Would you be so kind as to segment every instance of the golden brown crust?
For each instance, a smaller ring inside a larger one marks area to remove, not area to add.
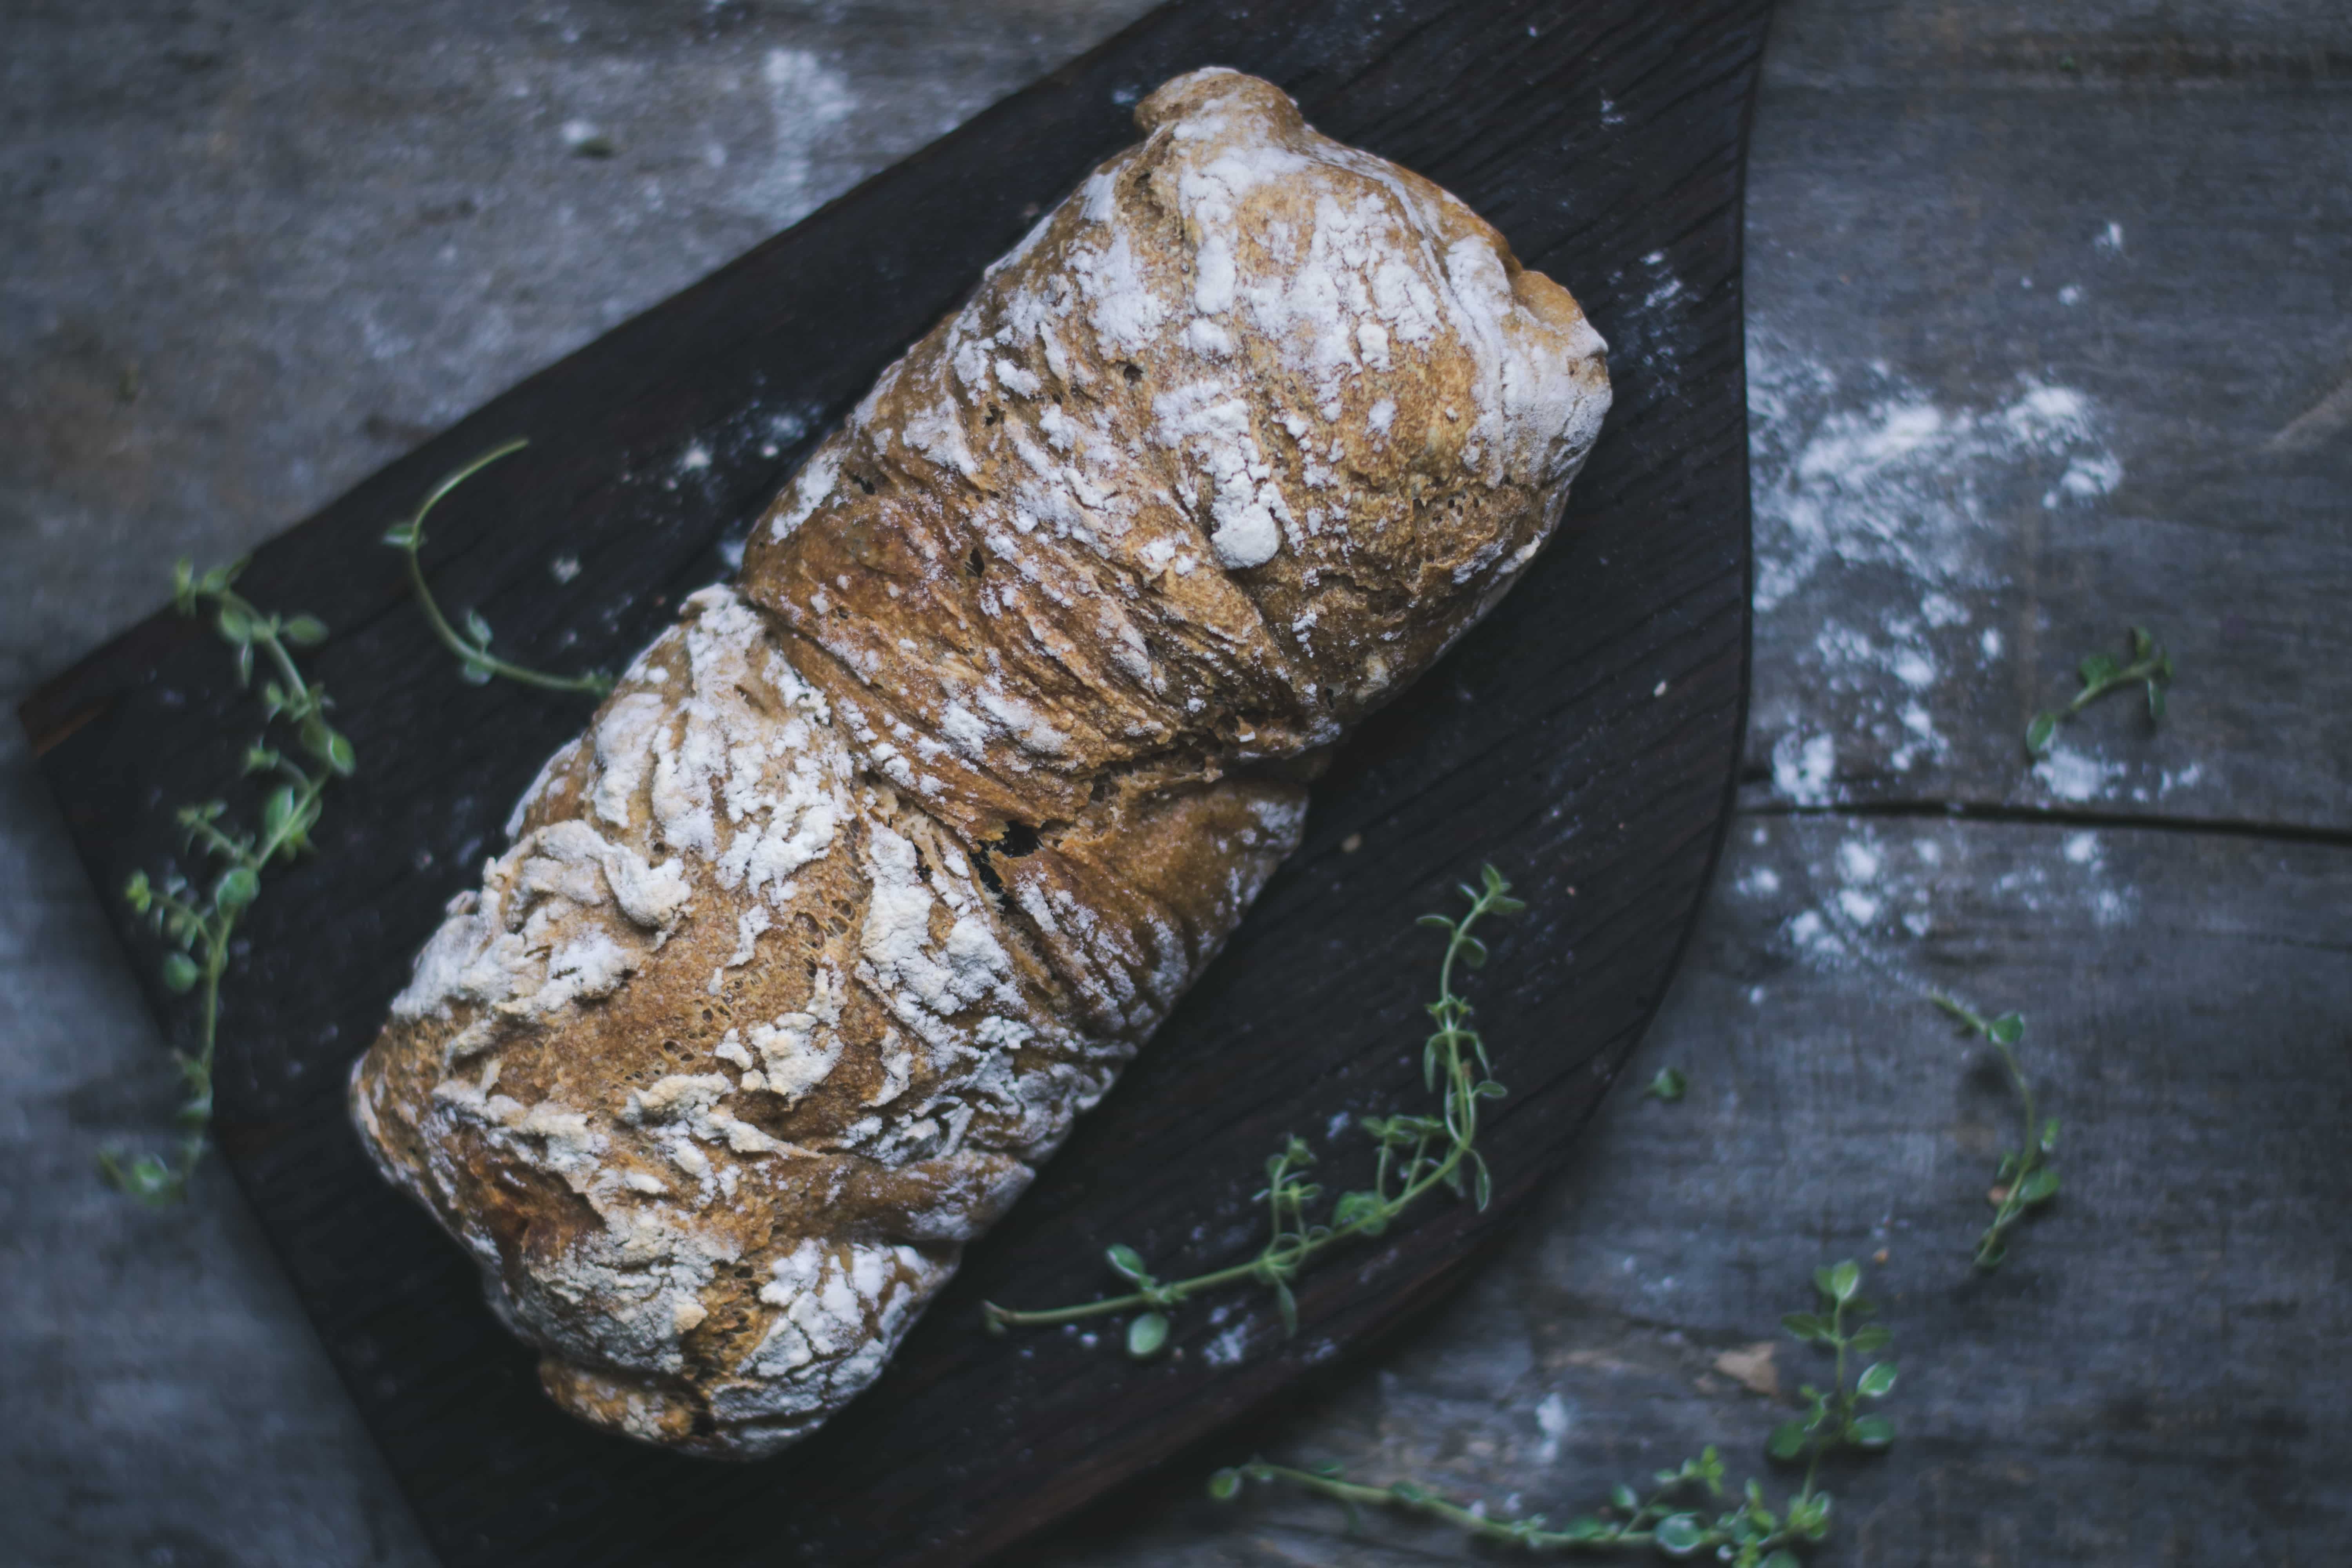
[[[353,1079],[353,1112],[378,1163],[474,1252],[500,1314],[545,1352],[541,1380],[564,1406],[611,1429],[696,1452],[748,1458],[802,1436],[872,1380],[908,1324],[1213,954],[1298,833],[1309,777],[1341,729],[1407,682],[1505,589],[1549,534],[1608,400],[1600,343],[1564,289],[1518,267],[1497,235],[1427,181],[1314,134],[1275,88],[1214,70],[1176,79],[1138,109],[1148,140],[1104,165],[882,380],[761,520],[735,589],[706,589],[548,768],[517,813],[515,844],[457,903]]]

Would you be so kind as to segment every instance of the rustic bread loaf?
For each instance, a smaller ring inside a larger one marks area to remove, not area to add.
[[[1412,678],[1505,591],[1549,536],[1609,402],[1602,344],[1566,289],[1517,265],[1496,232],[1428,181],[1309,131],[1282,92],[1244,74],[1207,69],[1166,83],[1136,110],[1148,139],[1101,166],[880,381],[760,521],[735,584],[699,592],[527,794],[479,889],[458,897],[352,1080],[352,1108],[374,1158],[475,1254],[501,1318],[543,1352],[542,1381],[566,1409],[622,1433],[698,1453],[752,1458],[802,1436],[875,1379],[908,1325],[1200,973],[1299,833],[1309,778],[1343,729]]]

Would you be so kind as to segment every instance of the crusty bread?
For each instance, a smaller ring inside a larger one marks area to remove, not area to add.
[[[543,1352],[542,1381],[566,1409],[627,1435],[707,1455],[757,1457],[805,1434],[873,1380],[911,1321],[1206,964],[1300,831],[1308,779],[1345,727],[1406,683],[1506,590],[1549,534],[1609,401],[1602,345],[1565,289],[1518,266],[1499,237],[1454,198],[1410,173],[1312,132],[1278,89],[1236,72],[1206,69],[1170,81],[1137,109],[1147,140],[1103,164],[881,380],[760,521],[736,584],[698,593],[527,794],[479,890],[459,896],[352,1082],[353,1115],[379,1163],[475,1254],[502,1319]]]

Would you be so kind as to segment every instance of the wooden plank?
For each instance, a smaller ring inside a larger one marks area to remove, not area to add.
[[[1463,1558],[1452,1531],[1377,1516],[1355,1535],[1334,1507],[1265,1494],[1238,1509],[1210,1504],[1199,1490],[1206,1468],[1263,1451],[1286,1462],[1340,1462],[1359,1479],[1420,1479],[1457,1497],[1563,1518],[1604,1500],[1606,1489],[1719,1442],[1734,1480],[1752,1472],[1780,1494],[1796,1478],[1763,1460],[1762,1442],[1822,1364],[1778,1331],[1780,1313],[1806,1307],[1816,1262],[1888,1254],[1871,1272],[1902,1380],[1885,1407],[1901,1434],[1891,1453],[1829,1474],[1840,1520],[1822,1561],[1851,1564],[2318,1563],[2333,1561],[2352,1521],[2352,1500],[2336,1480],[2352,1445],[2339,1350],[2352,1324],[2342,1286],[2352,1251],[2340,1215],[2352,1090],[2352,850],[2165,831],[1969,823],[1744,819],[1684,973],[1630,1076],[1677,1065],[1691,1085],[1680,1105],[1619,1100],[1492,1266],[1414,1338],[1287,1423],[1209,1446],[1156,1491],[1133,1493],[1024,1554],[1039,1566],[1404,1563]],[[2027,1014],[2022,1057],[2062,1133],[2062,1197],[2021,1232],[2000,1273],[1971,1279],[1969,1259],[1999,1148],[2019,1135],[1995,1063],[1917,999],[1930,986]],[[1748,1390],[1717,1358],[1771,1341],[1779,1398]],[[1851,919],[1854,897],[1924,919],[1925,935]]]
[[[2033,16],[1974,5],[1949,29],[1927,28],[1874,7],[1806,6],[1780,47],[1771,109],[1754,152],[1751,407],[1759,533],[1758,684],[1747,763],[1757,800],[1959,803],[2352,830],[2352,342],[2341,289],[2352,261],[2343,148],[2352,142],[2352,66],[2339,24],[2272,6],[2258,27],[2180,16],[2141,31],[2102,5]],[[2028,715],[2073,694],[2074,663],[2095,650],[2119,654],[2133,623],[2152,627],[2176,653],[2179,674],[2166,723],[2153,731],[2131,693],[2108,698],[2068,728],[2052,762],[2031,767],[2019,743]]]
[[[246,586],[263,604],[302,602],[339,628],[320,660],[366,765],[329,817],[319,861],[278,881],[251,919],[254,957],[233,980],[220,1139],[442,1552],[458,1562],[722,1560],[782,1552],[821,1562],[958,1560],[1007,1539],[1269,1396],[1429,1300],[1503,1215],[1436,1210],[1354,1270],[1307,1283],[1301,1337],[1234,1366],[1203,1353],[1227,1330],[1188,1317],[1171,1361],[1140,1369],[1049,1336],[1007,1350],[972,1332],[977,1300],[1085,1294],[1112,1229],[1164,1257],[1211,1266],[1244,1237],[1200,1235],[1202,1213],[1242,1212],[1256,1160],[1289,1129],[1409,1094],[1423,976],[1411,963],[1410,917],[1483,855],[1522,868],[1543,917],[1528,924],[1532,979],[1496,1010],[1542,1045],[1501,1065],[1518,1080],[1490,1141],[1505,1205],[1565,1149],[1664,989],[1722,824],[1744,690],[1745,516],[1738,353],[1738,150],[1763,11],[1748,3],[1678,9],[1536,6],[1467,15],[1433,8],[1183,6],[882,177],[801,227],[478,412],[257,554]],[[679,591],[717,573],[725,531],[774,485],[793,447],[836,410],[1097,155],[1127,139],[1123,107],[1166,74],[1211,59],[1253,66],[1291,87],[1325,128],[1424,169],[1497,219],[1529,260],[1575,279],[1628,364],[1611,438],[1579,488],[1578,536],[1417,694],[1369,730],[1324,788],[1308,849],[1160,1043],[912,1337],[889,1378],[810,1451],[741,1470],[694,1464],[601,1440],[556,1416],[530,1386],[529,1358],[489,1323],[454,1251],[363,1170],[335,1088],[450,885],[488,844],[504,804],[578,716],[508,688],[459,689],[384,572],[350,572],[386,518],[458,458],[519,430],[536,446],[468,490],[429,564],[532,657],[614,660],[646,637]],[[23,712],[98,886],[167,852],[151,812],[157,784],[231,775],[240,705],[199,629],[152,621],[33,696]],[[574,597],[550,593],[543,567],[560,551],[582,563]],[[1192,1162],[1227,1185],[1165,1182]],[[1375,845],[1359,858],[1336,847],[1360,831]]]

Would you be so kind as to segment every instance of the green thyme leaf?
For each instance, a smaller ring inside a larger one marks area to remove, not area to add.
[[[1137,1360],[1147,1360],[1158,1355],[1166,1345],[1171,1327],[1170,1320],[1163,1313],[1153,1311],[1139,1315],[1129,1322],[1126,1339],[1126,1347],[1128,1354]]]

